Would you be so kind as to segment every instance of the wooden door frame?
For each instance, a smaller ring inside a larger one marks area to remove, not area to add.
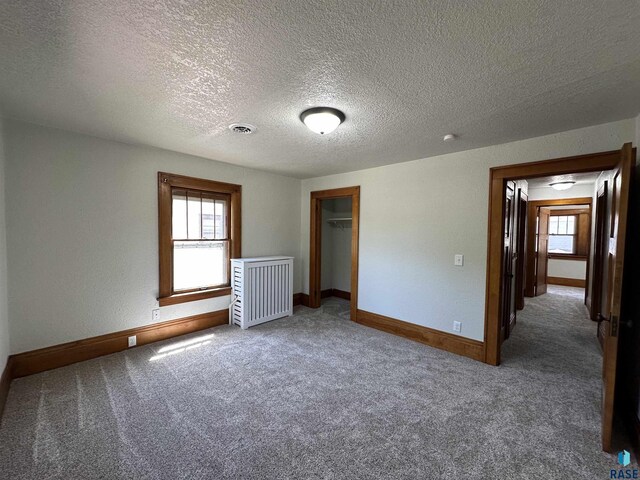
[[[604,152],[526,163],[490,168],[488,223],[488,244],[485,307],[485,363],[498,366],[501,360],[500,319],[503,234],[503,225],[505,185],[508,180],[514,180],[566,174],[610,170],[616,168],[620,160],[621,150]]]
[[[352,230],[351,253],[351,286],[350,313],[352,322],[357,320],[358,293],[358,270],[360,191],[360,186],[348,187],[310,192],[310,262],[309,285],[309,307],[318,308],[321,304],[321,249],[322,227],[322,214],[321,205],[323,200],[342,198],[352,198]]]
[[[534,288],[536,271],[535,266],[536,257],[535,252],[535,239],[536,219],[538,215],[538,208],[542,207],[557,206],[580,205],[588,205],[589,214],[591,217],[593,199],[590,197],[575,197],[573,198],[529,201],[527,214],[528,232],[535,232],[525,238],[525,247],[527,254],[527,264],[526,275],[524,279],[525,289],[526,296],[531,297],[535,296]],[[589,270],[589,255],[587,255],[587,274]],[[589,237],[588,251],[590,251],[591,246]]]

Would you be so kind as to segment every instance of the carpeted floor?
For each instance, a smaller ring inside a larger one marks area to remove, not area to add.
[[[247,479],[310,478],[476,478],[480,479],[609,478],[609,470],[616,467],[615,459],[599,451],[600,355],[593,323],[587,319],[582,300],[573,289],[552,287],[546,296],[528,300],[526,309],[519,313],[516,330],[504,348],[504,365],[496,368],[352,323],[345,303],[332,298],[318,311],[299,307],[293,317],[246,330],[225,326],[17,380],[13,382],[0,432],[0,477],[15,479],[129,479],[236,478]]]

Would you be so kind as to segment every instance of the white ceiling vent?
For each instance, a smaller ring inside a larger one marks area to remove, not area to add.
[[[256,127],[250,124],[244,123],[234,123],[229,126],[229,129],[235,133],[240,134],[246,135],[251,134],[256,132]]]

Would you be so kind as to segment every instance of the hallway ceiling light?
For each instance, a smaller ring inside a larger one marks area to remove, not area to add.
[[[574,181],[561,181],[563,182],[559,182],[551,183],[550,186],[556,190],[562,191],[563,190],[567,190],[571,188],[576,182]]]
[[[329,133],[336,129],[345,119],[344,113],[334,108],[326,107],[315,107],[302,112],[300,116],[301,121],[311,130],[316,133],[321,134]]]

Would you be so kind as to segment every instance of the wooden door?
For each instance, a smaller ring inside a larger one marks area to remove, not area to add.
[[[548,246],[549,236],[548,231],[549,227],[550,209],[548,208],[540,207],[538,210],[537,243],[536,260],[535,295],[537,296],[546,293],[547,289],[547,277],[548,255]]]
[[[516,294],[515,302],[517,310],[522,310],[525,305],[524,299],[525,295],[526,258],[526,252],[527,248],[526,244],[527,232],[528,195],[521,190],[523,189],[518,189],[517,225],[517,231],[516,252],[517,256],[516,263],[516,278],[515,282]]]
[[[515,216],[515,183],[509,180],[506,187],[505,207],[504,218],[504,242],[503,253],[502,320],[501,330],[502,334],[502,340],[506,340],[509,336],[512,329],[515,323],[515,296],[514,281],[516,265],[515,264],[516,257],[514,253],[515,231],[514,232]]]
[[[632,145],[628,143],[622,147],[620,163],[613,171],[611,186],[612,190],[610,235],[608,241],[608,298],[606,326],[604,337],[602,405],[602,449],[610,453],[612,449],[612,439],[616,377],[618,354],[618,338],[621,310],[623,273],[627,227],[627,217],[629,198],[629,192],[634,162]]]

